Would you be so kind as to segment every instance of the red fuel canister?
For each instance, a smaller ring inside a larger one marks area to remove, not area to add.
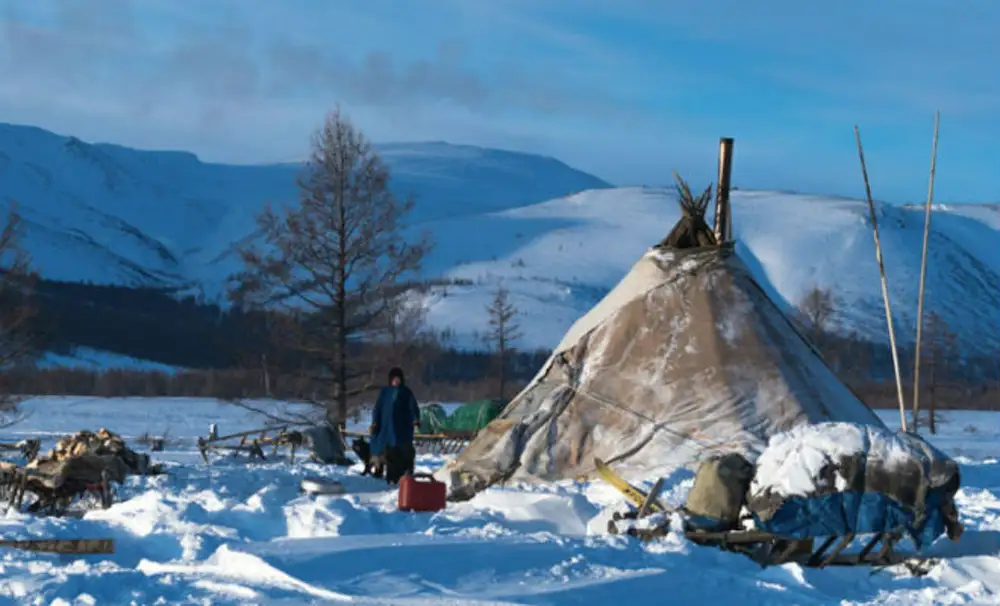
[[[446,507],[446,485],[434,479],[430,474],[420,473],[411,475],[405,475],[399,480],[398,503],[398,509],[402,511],[440,511]]]

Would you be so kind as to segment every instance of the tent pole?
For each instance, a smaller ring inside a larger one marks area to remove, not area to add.
[[[899,361],[892,318],[891,306],[880,242],[876,213],[872,195],[858,125],[854,127],[866,192],[873,230],[874,240],[881,281],[881,286],[886,316],[897,391],[897,395],[901,418],[901,430],[907,432],[906,410],[903,393]]]
[[[927,256],[929,244],[929,235],[935,178],[940,113],[938,110],[935,114],[934,130],[928,194],[926,204],[921,268],[918,293],[918,303],[914,365],[912,417],[913,421],[913,430],[916,434],[919,422],[919,411],[920,369],[923,315]]]
[[[720,139],[716,204],[714,225],[713,227],[716,244],[720,245],[732,239],[731,226],[730,190],[731,185],[732,156],[734,144],[734,138],[722,137]]]

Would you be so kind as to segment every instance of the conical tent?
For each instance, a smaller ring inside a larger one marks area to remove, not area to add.
[[[551,481],[589,476],[594,472],[593,457],[601,457],[626,476],[664,474],[717,452],[738,451],[753,460],[771,435],[805,423],[841,421],[882,426],[881,420],[844,385],[759,285],[731,246],[701,245],[695,237],[673,238],[649,250],[604,299],[573,325],[534,379],[460,454],[435,474],[448,484],[451,499],[467,498],[487,486],[502,481]],[[690,229],[704,231],[704,223],[690,222]],[[691,242],[686,249],[671,245],[680,240]]]

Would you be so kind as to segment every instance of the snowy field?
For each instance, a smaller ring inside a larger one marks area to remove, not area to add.
[[[967,531],[960,544],[938,543],[931,550],[953,556],[920,580],[895,570],[844,569],[813,571],[793,564],[762,570],[744,557],[692,545],[676,534],[649,545],[603,534],[610,511],[624,508],[622,497],[601,482],[493,489],[438,513],[402,513],[395,510],[395,495],[380,482],[358,476],[358,467],[346,470],[305,463],[268,462],[258,465],[221,457],[203,465],[193,443],[214,422],[224,434],[262,426],[260,419],[242,409],[208,400],[68,398],[35,398],[24,405],[30,416],[19,426],[0,432],[3,441],[38,435],[50,445],[58,435],[105,426],[128,437],[169,432],[167,450],[152,455],[169,466],[168,476],[130,479],[122,491],[127,499],[104,511],[92,511],[82,519],[41,519],[10,513],[0,518],[5,538],[54,537],[113,537],[118,544],[115,555],[76,558],[5,551],[0,556],[0,604],[303,604],[349,602],[369,604],[607,604],[630,600],[643,603],[724,604],[737,597],[742,604],[1000,604],[1000,413],[945,412],[934,442],[958,458],[964,479],[958,502]],[[338,478],[350,492],[340,497],[301,496],[297,484],[307,474]],[[665,501],[680,503],[693,480],[690,473],[678,472],[666,482]],[[430,472],[444,459],[421,456],[417,467]],[[886,410],[883,416],[889,424],[898,424],[898,414]]]

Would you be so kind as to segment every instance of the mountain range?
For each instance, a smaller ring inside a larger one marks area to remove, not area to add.
[[[377,145],[392,171],[392,189],[400,196],[412,194],[417,202],[409,221],[413,229],[430,229],[437,243],[424,268],[428,277],[452,278],[459,284],[435,289],[427,296],[428,321],[437,328],[451,328],[459,345],[474,347],[487,322],[485,308],[499,283],[508,287],[520,312],[522,347],[552,347],[572,322],[601,298],[627,271],[647,247],[661,240],[680,215],[672,189],[615,186],[552,158],[523,153],[431,142]],[[186,152],[136,150],[110,144],[93,144],[33,127],[0,124],[0,200],[15,201],[27,224],[26,245],[40,274],[51,279],[125,285],[159,285],[218,299],[225,277],[238,268],[232,247],[254,232],[254,216],[267,202],[287,203],[295,201],[298,164],[230,165],[206,163]],[[789,311],[812,286],[827,286],[837,295],[837,329],[883,341],[887,332],[867,203],[860,200],[779,192],[733,191],[733,225],[739,253],[774,299]],[[937,204],[933,210],[926,307],[942,316],[967,349],[995,353],[1000,339],[1000,204]],[[923,226],[923,207],[879,204],[877,215],[893,307],[901,341],[912,340]]]
[[[93,144],[33,127],[0,124],[0,201],[15,201],[28,227],[27,246],[41,275],[54,279],[97,283],[168,286],[199,289],[216,296],[220,280],[237,268],[230,253],[232,245],[254,232],[254,216],[269,202],[282,205],[298,198],[295,178],[302,165],[291,163],[247,166],[204,163],[188,152],[141,151],[110,144]],[[385,144],[377,147],[392,170],[392,188],[401,198],[412,194],[417,202],[411,221],[417,225],[446,218],[469,216],[537,203],[575,191],[611,187],[605,182],[548,157],[433,142],[410,144]]]

